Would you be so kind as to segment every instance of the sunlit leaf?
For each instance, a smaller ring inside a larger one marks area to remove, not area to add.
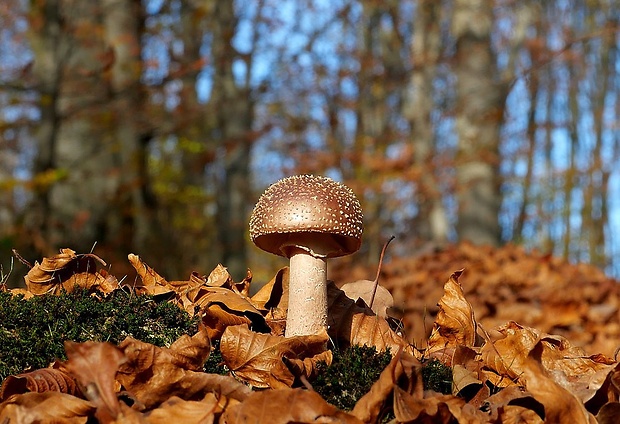
[[[306,372],[320,361],[331,363],[331,353],[325,354],[328,339],[327,334],[289,337],[273,336],[250,331],[246,325],[228,327],[222,336],[220,343],[220,351],[226,364],[233,374],[255,387],[263,388],[268,387],[277,388],[290,387],[296,378],[283,361],[283,357],[293,360],[299,360],[310,359],[310,361],[298,366],[304,368]]]

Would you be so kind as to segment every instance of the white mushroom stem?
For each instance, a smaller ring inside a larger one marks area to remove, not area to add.
[[[289,297],[285,336],[287,337],[303,335],[312,335],[321,333],[327,326],[327,268],[326,259],[314,256],[304,249],[296,248],[290,254],[289,287]]]

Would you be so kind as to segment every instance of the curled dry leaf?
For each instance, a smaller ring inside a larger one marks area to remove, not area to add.
[[[41,263],[37,263],[32,267],[24,278],[27,290],[36,295],[47,294],[58,294],[63,290],[71,292],[76,286],[89,289],[93,287],[106,287],[110,284],[106,277],[97,272],[97,263],[106,266],[105,262],[100,258],[93,254],[76,254],[72,249],[61,249],[61,253],[52,257],[43,259]]]
[[[544,405],[545,411],[545,421],[552,423],[596,424],[596,420],[594,416],[588,412],[579,398],[569,391],[564,388],[550,377],[543,367],[540,359],[543,353],[544,345],[539,341],[528,356],[525,362],[523,371],[526,383],[526,389],[540,402]]]
[[[289,268],[285,267],[279,270],[274,277],[257,292],[250,300],[256,308],[262,311],[267,324],[271,329],[271,334],[281,336],[285,335],[285,324],[288,306]]]
[[[5,423],[51,423],[84,424],[94,415],[96,408],[94,404],[86,400],[64,393],[47,391],[49,392],[38,393],[32,392],[12,396],[7,400],[0,404],[0,422]]]
[[[261,332],[271,332],[263,316],[254,306],[248,298],[229,289],[216,287],[201,287],[191,291],[186,295],[195,307],[199,307],[202,315],[202,321],[209,330],[208,334],[211,339],[216,340],[220,338],[226,327],[233,325],[247,324],[252,326],[253,330]]]
[[[616,402],[609,402],[602,407],[596,416],[597,424],[615,424],[620,422],[620,403]]]
[[[331,363],[332,356],[330,351],[326,351],[326,344],[328,340],[327,334],[291,337],[287,338],[254,332],[248,329],[247,325],[229,326],[225,331],[220,342],[220,350],[225,363],[235,376],[247,382],[254,387],[263,388],[269,387],[274,388],[290,387],[295,382],[295,377],[283,361],[283,356],[292,361],[296,360],[304,361],[303,365],[297,362],[298,369],[302,368],[308,373],[320,361]],[[309,363],[303,360],[310,359]]]
[[[378,380],[372,386],[368,393],[359,399],[351,413],[361,421],[367,423],[376,422],[387,401],[399,383],[404,385],[407,392],[416,394],[416,396],[421,397],[423,392],[423,387],[421,375],[421,363],[411,355],[405,352],[398,352],[393,358],[390,363],[381,373]]]
[[[137,272],[141,280],[141,284],[135,287],[136,291],[141,294],[158,295],[169,295],[175,292],[174,287],[163,277],[147,264],[137,255],[133,254],[128,254],[128,260]]]
[[[602,355],[585,356],[582,350],[574,347],[563,337],[544,334],[537,330],[519,325],[512,321],[495,330],[495,339],[487,341],[481,349],[481,358],[485,366],[487,377],[495,384],[499,386],[506,385],[509,380],[524,382],[522,377],[528,356],[535,346],[540,345],[541,353],[541,367],[552,375],[554,380],[575,395],[583,402],[590,400],[603,385],[608,375],[616,365],[614,361]]]
[[[115,388],[115,376],[119,367],[126,359],[122,352],[115,346],[106,342],[93,342],[77,343],[70,341],[65,341],[65,348],[68,359],[64,366],[75,378],[84,394],[97,408],[96,416],[102,422],[108,422],[116,419],[120,413],[120,407]]]
[[[498,418],[495,422],[506,424],[543,424],[544,422],[542,418],[533,410],[528,408],[516,405],[507,405],[499,408]]]
[[[364,280],[359,280],[354,282],[343,284],[340,288],[348,297],[356,301],[361,298],[367,306],[377,315],[381,317],[386,318],[388,315],[387,311],[394,306],[394,300],[388,289],[380,285],[376,285],[376,281]],[[374,292],[374,299],[371,307],[370,303]]]
[[[134,395],[147,409],[151,409],[172,396],[177,396],[186,400],[196,400],[201,399],[208,393],[222,394],[228,398],[243,400],[251,390],[231,377],[206,374],[200,370],[210,351],[210,344],[205,332],[201,331],[192,337],[186,336],[182,337],[169,348],[160,348],[153,345],[130,338],[125,339],[119,346],[127,358],[127,362],[120,367],[116,378],[126,390]]]
[[[185,334],[180,337],[168,348],[162,348],[169,354],[171,362],[182,368],[196,371],[201,370],[209,356],[211,348],[211,344],[210,340],[207,336],[207,332],[204,327],[200,327],[200,331],[192,336]]]
[[[190,401],[182,399],[176,396],[172,396],[157,408],[145,414],[145,421],[149,424],[168,424],[172,423],[197,424],[210,424],[216,422],[216,418],[220,416],[224,411],[224,407],[228,406],[226,398],[222,396],[219,398],[212,393],[207,393],[203,399],[194,401]]]
[[[357,303],[351,299],[341,290],[337,288],[333,282],[328,283],[328,321],[330,338],[337,341],[339,346],[358,345],[374,346],[379,351],[390,349],[393,354],[401,349],[411,352],[412,348],[407,341],[395,332],[389,325],[385,318],[378,316],[363,302]]]
[[[483,423],[487,422],[485,415],[474,408],[465,408],[465,400],[456,396],[435,394],[428,397],[417,397],[408,393],[399,387],[395,387],[394,394],[394,411],[397,422],[430,422],[440,424],[447,424],[455,422],[462,423]]]
[[[30,392],[39,392],[54,391],[74,395],[79,397],[81,392],[74,378],[63,369],[55,368],[45,368],[7,377],[2,383],[0,387],[0,402],[5,400],[12,395]]]
[[[431,356],[436,352],[452,351],[457,346],[461,346],[474,347],[476,340],[476,323],[472,306],[465,298],[459,279],[463,271],[461,270],[453,273],[444,287],[444,294],[438,303],[439,311],[435,320],[431,334],[428,340],[428,346],[426,351],[426,355]]]
[[[297,423],[328,423],[359,424],[363,423],[351,415],[341,411],[321,398],[316,392],[300,389],[287,389],[253,392],[243,403],[229,407],[224,414],[225,423],[229,424],[270,423],[274,424]]]

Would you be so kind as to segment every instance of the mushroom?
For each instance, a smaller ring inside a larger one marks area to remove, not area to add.
[[[360,203],[353,191],[348,187],[327,177],[308,175],[300,175],[281,179],[269,187],[258,200],[250,219],[250,236],[255,245],[265,251],[288,258],[290,263],[289,276],[289,297],[285,337],[316,334],[327,328],[327,259],[352,254],[360,248],[363,228],[363,217]]]

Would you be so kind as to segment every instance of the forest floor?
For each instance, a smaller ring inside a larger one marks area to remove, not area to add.
[[[0,422],[209,423],[284,423],[288,422],[395,423],[614,423],[620,419],[620,365],[615,358],[620,341],[618,282],[605,276],[600,269],[583,264],[569,264],[559,259],[511,245],[498,249],[462,244],[437,249],[412,257],[395,257],[383,266],[379,283],[392,294],[379,296],[368,304],[349,293],[368,292],[369,277],[377,272],[372,267],[347,267],[345,262],[331,270],[331,277],[339,283],[328,285],[329,329],[321,335],[283,337],[288,302],[288,270],[284,267],[252,296],[250,271],[243,281],[235,281],[221,264],[208,275],[192,274],[187,281],[169,281],[134,254],[128,257],[138,276],[129,288],[105,270],[105,262],[93,254],[77,254],[69,249],[33,265],[25,278],[26,289],[3,289],[3,294],[23,295],[25,299],[60,294],[81,287],[101,301],[120,290],[174,304],[201,321],[197,333],[182,336],[169,346],[160,347],[129,337],[117,344],[100,341],[65,342],[66,361],[56,361],[48,368],[26,370],[21,374],[7,376],[0,387]],[[392,359],[352,409],[340,409],[327,402],[311,385],[343,348],[362,344],[391,352]],[[423,377],[425,366],[437,362],[450,371],[441,393],[429,387]],[[204,370],[205,363],[216,346],[229,375],[212,374]],[[5,323],[5,337],[12,331]]]
[[[454,271],[464,270],[459,280],[466,298],[472,304],[478,326],[491,329],[511,321],[534,328],[546,333],[564,336],[574,345],[584,348],[587,353],[613,356],[620,345],[620,283],[609,277],[599,268],[585,263],[573,264],[556,257],[509,244],[500,248],[482,247],[466,243],[431,250],[412,257],[397,257],[383,265],[380,281],[393,295],[395,306],[402,318],[407,339],[422,348],[430,333],[438,308],[437,303],[443,294],[445,282]],[[352,281],[375,276],[376,267],[349,267],[345,265],[331,270],[335,281]]]

